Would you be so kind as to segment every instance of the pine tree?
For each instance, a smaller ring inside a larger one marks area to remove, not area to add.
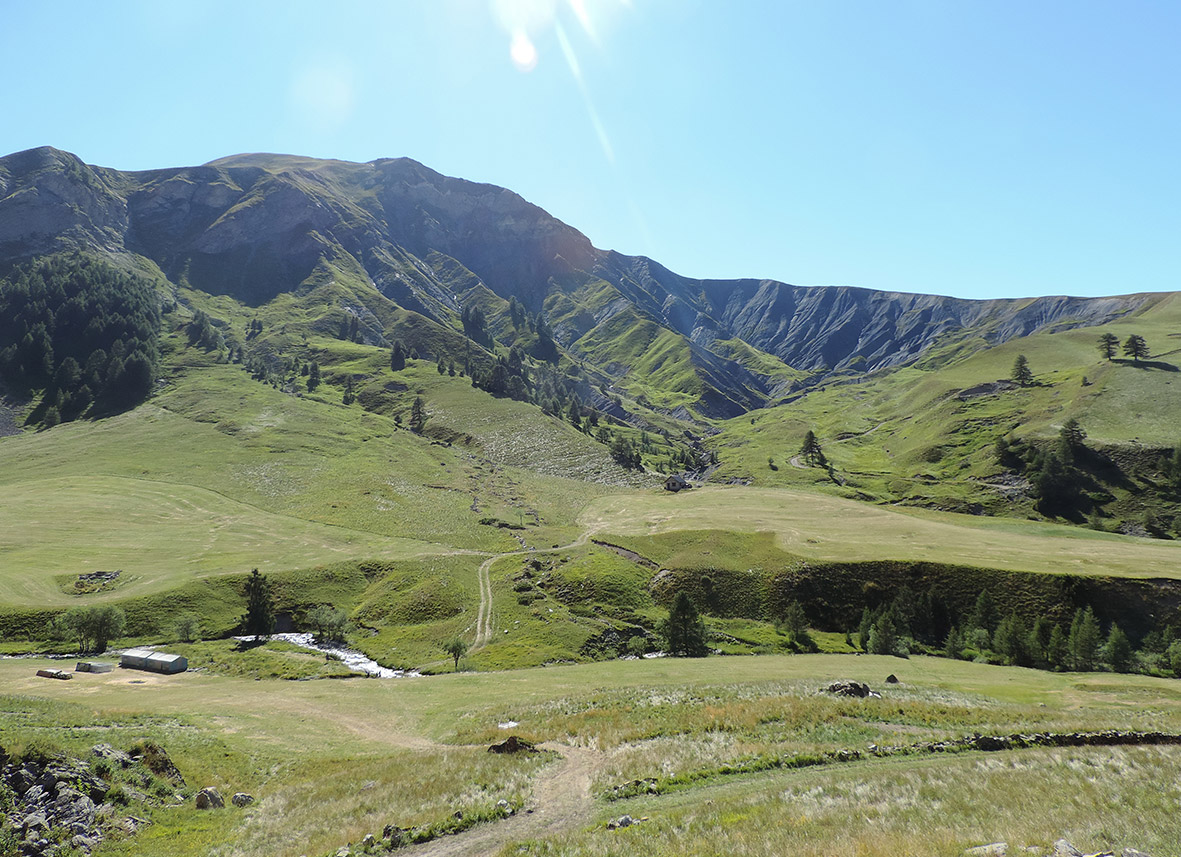
[[[1024,354],[1020,354],[1016,357],[1011,374],[1012,379],[1022,387],[1027,387],[1031,385],[1034,377],[1029,365],[1028,361]]]
[[[963,655],[964,643],[963,636],[959,629],[953,626],[948,632],[944,644],[944,655],[949,658],[960,659]]]
[[[662,628],[668,650],[671,655],[679,657],[705,657],[708,653],[707,638],[704,624],[693,601],[685,591],[681,590],[676,595],[668,617]]]
[[[1068,664],[1070,656],[1069,651],[1069,640],[1061,625],[1055,624],[1051,630],[1047,647],[1047,660],[1050,668],[1057,670],[1064,669]]]
[[[1124,673],[1129,672],[1131,668],[1133,653],[1130,641],[1118,625],[1113,623],[1106,642],[1103,647],[1104,658],[1115,672]]]
[[[316,361],[312,361],[309,366],[309,371],[307,381],[307,388],[309,392],[313,392],[320,384],[322,379],[320,366]]]
[[[400,341],[395,341],[391,348],[390,364],[393,371],[402,371],[405,367],[406,353]]]
[[[990,592],[985,589],[980,592],[967,624],[970,629],[981,628],[991,633],[997,626],[999,616]]]
[[[816,437],[812,430],[807,430],[804,440],[799,452],[799,456],[810,466],[825,466],[827,462],[826,458]]]
[[[1146,358],[1151,354],[1144,338],[1136,334],[1131,334],[1123,344],[1123,351],[1125,355],[1133,358],[1133,361],[1138,363],[1141,358]]]
[[[247,636],[254,636],[256,641],[263,637],[268,637],[273,633],[275,622],[273,601],[270,586],[266,577],[255,568],[251,573],[246,585],[247,609],[241,620],[242,633]]]
[[[1067,420],[1060,429],[1058,447],[1059,456],[1064,463],[1074,462],[1078,456],[1085,448],[1084,442],[1087,436],[1085,432],[1076,419],[1072,417]]]
[[[1072,625],[1068,645],[1070,656],[1074,669],[1081,671],[1089,671],[1094,669],[1102,640],[1100,626],[1092,609],[1089,605],[1083,610],[1077,610]]]
[[[410,430],[415,433],[420,435],[423,433],[427,419],[427,415],[424,400],[420,397],[416,397],[412,405],[409,426]]]
[[[1104,358],[1110,361],[1113,357],[1119,344],[1118,338],[1113,334],[1109,332],[1105,332],[1100,336],[1097,347]]]
[[[873,654],[890,655],[894,654],[897,646],[897,638],[895,626],[891,610],[886,610],[878,619],[870,629],[868,641],[868,651]]]
[[[1017,614],[1013,613],[1008,616],[999,623],[993,639],[993,649],[1008,665],[1027,665],[1029,661],[1028,646],[1028,631],[1023,622]]]

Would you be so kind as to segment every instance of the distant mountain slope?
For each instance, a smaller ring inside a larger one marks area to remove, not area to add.
[[[975,301],[842,287],[800,287],[767,280],[698,280],[675,274],[652,260],[595,249],[584,235],[506,189],[443,176],[410,159],[383,159],[364,164],[278,155],[238,155],[200,166],[132,173],[88,166],[71,154],[45,147],[0,158],[0,265],[64,249],[82,248],[117,257],[149,259],[170,281],[257,306],[308,287],[321,265],[360,272],[380,295],[444,328],[455,330],[462,305],[483,300],[494,332],[514,297],[531,315],[542,314],[558,342],[573,357],[591,360],[622,388],[670,411],[683,407],[703,417],[731,417],[778,400],[790,389],[816,384],[832,372],[859,372],[910,364],[938,345],[960,342],[970,350],[1046,330],[1101,324],[1135,312],[1156,298],[1145,295],[1092,299],[1053,297],[1017,300]],[[660,366],[626,339],[639,335],[662,352]],[[378,307],[354,306],[353,312],[382,315]]]

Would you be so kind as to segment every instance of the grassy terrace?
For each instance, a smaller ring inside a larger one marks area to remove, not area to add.
[[[773,533],[776,544],[786,552],[808,559],[831,560],[912,559],[1023,571],[1139,577],[1177,577],[1181,572],[1181,547],[1176,543],[1126,537],[1053,524],[953,514],[897,507],[886,508],[804,491],[781,489],[708,487],[685,494],[648,493],[611,496],[592,501],[583,511],[578,521],[608,540],[611,534],[640,536],[685,530],[723,530]]]

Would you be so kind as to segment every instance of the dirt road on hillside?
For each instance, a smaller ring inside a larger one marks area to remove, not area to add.
[[[487,645],[491,640],[493,632],[492,601],[492,592],[490,580],[490,569],[493,563],[506,557],[552,553],[573,549],[585,545],[600,527],[589,527],[576,540],[568,544],[544,549],[525,549],[497,554],[489,557],[478,568],[478,583],[480,594],[480,599],[475,626],[475,639],[469,651],[475,651]]]

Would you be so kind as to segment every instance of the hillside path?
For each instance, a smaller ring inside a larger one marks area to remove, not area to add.
[[[583,546],[596,534],[601,526],[588,527],[575,541],[564,545],[542,549],[530,548],[496,554],[489,557],[478,567],[478,583],[480,594],[480,599],[475,626],[476,635],[470,651],[475,651],[485,646],[491,641],[493,630],[492,605],[492,592],[490,580],[490,569],[493,563],[506,557],[526,555],[534,555],[558,552]]]
[[[591,792],[591,781],[600,759],[599,752],[563,744],[545,743],[540,748],[560,753],[562,761],[540,775],[535,782],[533,797],[523,810],[501,821],[479,825],[461,834],[443,837],[405,850],[405,854],[417,857],[480,857],[497,854],[507,844],[522,840],[554,836],[586,826],[594,820],[594,802]]]

